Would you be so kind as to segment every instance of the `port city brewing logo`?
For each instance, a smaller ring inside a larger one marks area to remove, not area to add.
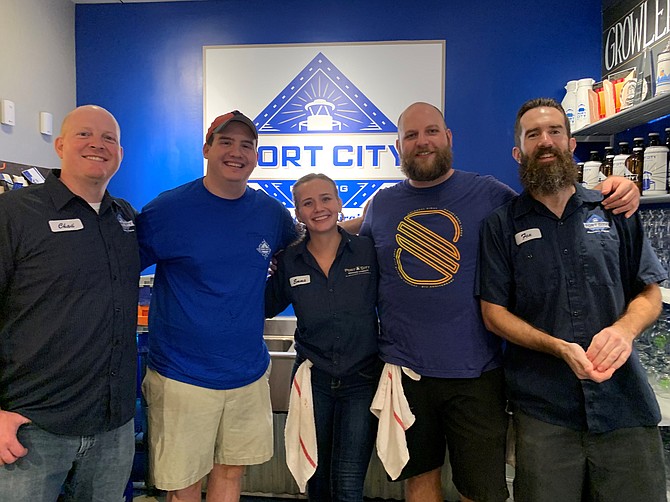
[[[311,172],[321,172],[333,178],[338,185],[345,218],[359,215],[365,202],[380,189],[395,184],[401,179],[399,154],[396,148],[397,126],[320,51],[312,60],[253,120],[259,132],[258,165],[249,182],[250,187],[262,190],[281,201],[286,207],[293,209],[291,188],[297,178]]]

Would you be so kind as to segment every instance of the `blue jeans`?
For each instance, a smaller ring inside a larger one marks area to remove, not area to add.
[[[68,436],[52,434],[30,423],[19,427],[18,438],[29,453],[12,464],[0,466],[0,500],[16,502],[56,502],[63,487],[66,501],[89,502],[119,502],[124,500],[124,491],[131,472],[135,445],[134,438],[134,423],[132,419],[126,424],[111,431],[89,436]]]
[[[369,409],[379,381],[381,366],[368,372],[364,372],[338,379],[312,367],[312,383],[318,455],[318,466],[316,472],[308,482],[308,494],[310,502],[361,502],[363,498],[363,489],[366,474],[376,436],[377,420]]]

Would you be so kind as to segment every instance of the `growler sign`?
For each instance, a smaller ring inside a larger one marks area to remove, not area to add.
[[[603,52],[602,67],[603,77],[620,70],[637,67],[639,58],[645,50],[649,50],[649,57],[655,62],[658,53],[662,52],[666,41],[670,34],[670,0],[626,0],[603,10]]]

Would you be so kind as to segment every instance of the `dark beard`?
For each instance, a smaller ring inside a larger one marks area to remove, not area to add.
[[[573,160],[571,151],[562,151],[551,147],[549,148],[539,148],[531,158],[522,153],[521,155],[519,171],[520,181],[525,190],[532,194],[541,195],[552,195],[557,193],[562,190],[575,184],[577,180],[577,167]],[[554,162],[550,164],[539,164],[538,159],[542,154],[551,153],[557,157]]]
[[[434,161],[429,165],[420,164],[417,160],[415,155],[422,150],[414,150],[407,155],[402,155],[401,170],[410,180],[416,181],[427,182],[433,181],[448,173],[452,168],[453,156],[451,147],[447,146],[436,151]]]

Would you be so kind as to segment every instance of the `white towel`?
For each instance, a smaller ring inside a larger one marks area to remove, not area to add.
[[[306,359],[299,367],[294,377],[289,398],[289,409],[285,429],[285,445],[287,465],[295,480],[301,492],[305,492],[307,482],[312,476],[316,470],[318,462],[316,435],[311,379],[311,368],[313,363]]]
[[[415,422],[415,417],[410,409],[401,384],[401,367],[386,363],[383,369],[379,384],[370,409],[379,419],[378,433],[376,441],[377,453],[386,471],[393,480],[397,479],[410,458],[405,437],[405,431]],[[421,377],[410,369],[402,368],[405,373],[416,381]]]

